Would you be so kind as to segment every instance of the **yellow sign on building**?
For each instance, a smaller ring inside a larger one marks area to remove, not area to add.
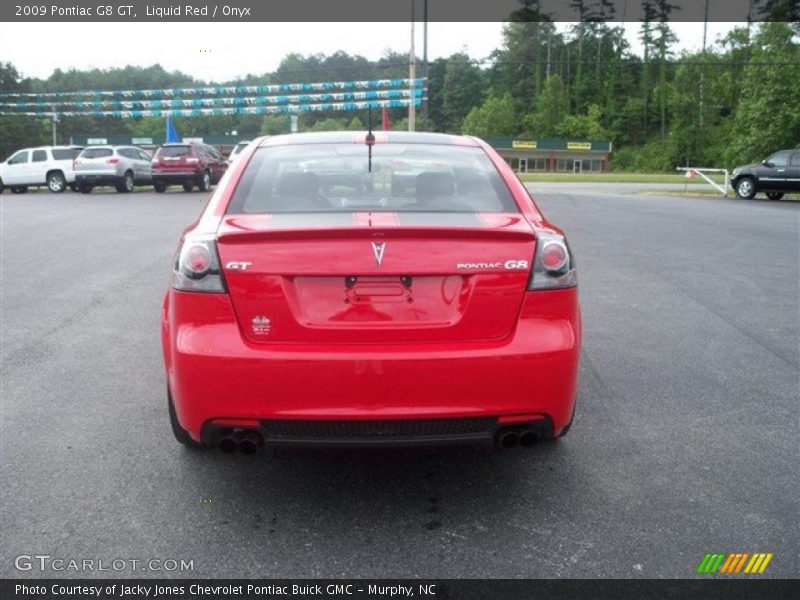
[[[537,141],[524,141],[512,140],[512,148],[517,149],[537,149]]]
[[[592,149],[592,144],[589,142],[567,142],[567,149],[570,150],[587,150],[587,151]]]

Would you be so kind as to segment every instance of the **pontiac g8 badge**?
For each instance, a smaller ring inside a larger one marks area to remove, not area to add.
[[[372,242],[373,251],[376,262],[378,267],[380,267],[382,262],[383,257],[386,245],[386,242]]]

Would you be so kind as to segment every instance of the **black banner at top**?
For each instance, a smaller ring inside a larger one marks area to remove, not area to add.
[[[800,0],[301,0],[225,0],[219,3],[212,0],[165,1],[161,0],[12,0],[0,2],[0,21],[7,22],[336,22],[399,22],[411,20],[412,10],[416,21],[452,22],[550,21],[555,22],[603,21],[741,22],[756,21],[800,21]]]

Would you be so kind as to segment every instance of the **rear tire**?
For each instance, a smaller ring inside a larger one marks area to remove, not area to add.
[[[767,192],[766,195],[768,199],[776,201],[782,199],[785,193],[781,192]]]
[[[167,186],[164,184],[156,183],[155,185],[154,183],[154,188],[155,192],[160,193],[164,193],[166,190]]]
[[[739,198],[751,200],[756,194],[756,187],[753,178],[749,177],[743,177],[736,183],[736,193]]]
[[[77,183],[73,183],[69,185],[69,186],[72,191],[77,193],[78,192],[80,191],[80,187]]]
[[[51,193],[60,193],[64,192],[67,186],[66,180],[63,174],[59,171],[48,173],[46,178],[46,182],[47,186]]]
[[[2,194],[5,188],[3,183],[1,179],[0,180],[0,194]]]
[[[193,189],[193,185],[189,183],[185,183],[184,185],[183,183],[183,190],[186,192],[191,192]]]
[[[93,185],[89,184],[80,184],[79,189],[80,193],[84,194],[88,194],[92,192],[93,188]]]
[[[27,192],[28,190],[27,186],[13,186],[10,188],[13,194],[23,194]]]
[[[134,182],[132,173],[126,172],[123,179],[123,182],[116,187],[117,193],[129,193],[133,192],[134,188]]]
[[[204,171],[201,179],[199,183],[198,182],[198,187],[201,192],[205,192],[209,190],[211,186],[211,176],[208,170]]]
[[[197,448],[203,445],[197,442],[196,442],[180,424],[177,417],[171,395],[168,389],[168,405],[171,428],[175,438],[181,444],[187,447]]]

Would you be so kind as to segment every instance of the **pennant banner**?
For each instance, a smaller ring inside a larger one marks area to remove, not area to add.
[[[30,108],[41,109],[48,114],[52,114],[52,107],[67,106],[82,109],[93,109],[112,108],[120,110],[159,109],[173,109],[189,107],[199,108],[221,106],[250,106],[266,104],[310,104],[326,102],[361,101],[365,100],[407,98],[413,96],[419,97],[423,95],[423,88],[416,88],[412,90],[386,90],[293,95],[273,96],[256,96],[190,99],[134,100],[61,101],[52,103],[40,102],[0,102],[0,107],[19,109]],[[58,114],[69,114],[58,109]]]
[[[374,80],[302,83],[241,86],[225,86],[207,87],[108,91],[104,90],[69,92],[19,93],[0,93],[0,98],[50,98],[73,97],[98,97],[149,98],[163,96],[209,95],[232,94],[238,95],[245,94],[272,94],[284,92],[305,92],[362,89],[423,87],[426,78],[417,79],[382,79]]]
[[[418,95],[412,98],[325,103],[269,106],[249,106],[239,107],[150,110],[75,111],[58,112],[59,116],[109,117],[122,118],[164,117],[168,116],[177,117],[187,117],[233,115],[253,115],[285,113],[360,110],[371,108],[398,108],[407,107],[413,102],[416,107],[420,106],[423,98]],[[11,115],[41,117],[50,117],[51,113],[39,112],[0,112],[0,115]]]

